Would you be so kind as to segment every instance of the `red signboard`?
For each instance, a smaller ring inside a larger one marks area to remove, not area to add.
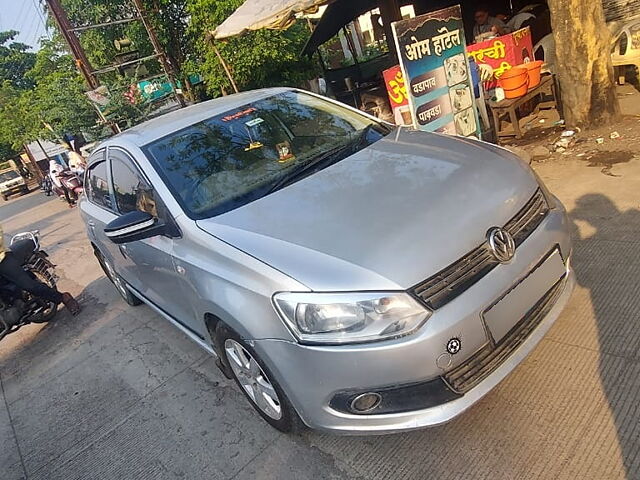
[[[383,71],[383,76],[387,90],[391,106],[394,116],[395,123],[399,125],[409,125],[413,123],[412,120],[405,83],[400,66],[398,65]]]
[[[517,65],[533,60],[533,51],[531,33],[529,27],[525,27],[512,33],[478,43],[467,46],[467,53],[478,65],[485,64],[490,65],[494,70],[494,75],[497,80],[504,72]],[[495,81],[490,83],[489,88],[495,87]]]

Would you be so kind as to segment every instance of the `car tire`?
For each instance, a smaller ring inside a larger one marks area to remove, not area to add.
[[[4,201],[7,201],[8,199],[8,195],[4,194],[2,194],[2,197]]]
[[[235,332],[220,322],[216,329],[216,341],[222,362],[253,407],[265,421],[278,430],[285,433],[299,432],[304,426],[300,418],[284,392],[269,369],[259,357],[253,348],[249,345]],[[239,365],[244,362],[244,369]]]
[[[108,260],[97,250],[95,250],[95,254],[102,269],[105,274],[115,287],[118,292],[125,302],[131,306],[137,306],[142,304],[143,302],[129,290],[126,282],[114,269]]]

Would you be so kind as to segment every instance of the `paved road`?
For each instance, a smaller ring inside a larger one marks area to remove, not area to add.
[[[8,201],[2,201],[0,204],[0,221],[11,217],[17,214],[28,210],[39,205],[45,204],[55,199],[53,195],[49,197],[43,194],[41,190],[38,188],[29,194],[22,196],[11,196]]]
[[[62,287],[80,295],[85,311],[73,320],[63,310],[57,322],[44,326],[29,326],[0,343],[0,476],[1,480],[30,479],[342,479],[607,479],[640,479],[640,296],[638,292],[640,237],[640,158],[627,163],[614,166],[616,177],[606,175],[580,161],[568,159],[541,165],[538,170],[569,208],[575,226],[576,244],[573,262],[580,283],[565,312],[539,346],[515,372],[473,408],[449,424],[434,429],[383,437],[338,437],[309,432],[294,436],[281,435],[259,419],[234,385],[219,374],[211,358],[145,306],[130,308],[120,300],[91,257],[76,210],[68,210],[58,201],[24,211],[4,224],[9,233],[31,227],[41,228],[44,244],[60,267]]]

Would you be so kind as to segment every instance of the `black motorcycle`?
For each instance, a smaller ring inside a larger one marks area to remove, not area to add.
[[[0,340],[9,334],[30,323],[42,323],[50,321],[57,313],[58,305],[36,297],[20,289],[12,283],[0,277]],[[15,256],[20,259],[25,271],[34,278],[52,288],[56,288],[57,276],[55,272],[55,266],[49,261],[47,253],[40,248],[38,231],[20,233],[12,238],[10,249]]]

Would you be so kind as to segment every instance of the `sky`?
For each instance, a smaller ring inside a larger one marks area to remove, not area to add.
[[[45,34],[45,15],[40,5],[40,0],[0,0],[0,31],[13,30],[19,31],[20,33],[16,40],[31,46],[33,50],[37,50],[38,39]]]

